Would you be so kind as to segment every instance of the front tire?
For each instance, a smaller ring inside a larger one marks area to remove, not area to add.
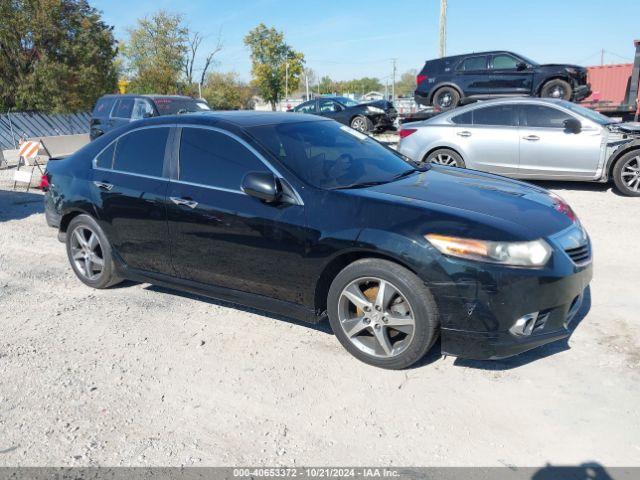
[[[571,85],[567,82],[563,80],[559,79],[553,79],[544,84],[541,90],[540,97],[545,98],[554,98],[558,99],[571,100],[572,94],[572,89]]]
[[[466,168],[465,162],[459,154],[452,150],[448,149],[437,149],[425,157],[424,162],[429,163],[435,164],[455,167],[462,168]]]
[[[634,150],[622,156],[616,163],[613,170],[613,179],[617,188],[623,195],[636,197],[640,196],[640,150]]]
[[[358,115],[351,120],[350,124],[351,128],[358,131],[362,133],[367,133],[373,130],[373,124],[370,119],[363,115]]]
[[[66,248],[69,261],[75,274],[82,282],[91,287],[99,289],[107,288],[121,282],[121,278],[117,275],[112,257],[111,246],[99,225],[93,218],[86,214],[82,214],[72,219],[67,229],[66,238]]]
[[[434,344],[439,334],[439,319],[437,306],[428,288],[413,272],[391,261],[371,258],[356,261],[343,269],[333,281],[328,294],[328,315],[333,332],[347,351],[365,363],[387,369],[400,369],[407,368],[421,359]]]

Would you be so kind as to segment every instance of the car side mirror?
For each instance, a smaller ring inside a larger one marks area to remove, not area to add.
[[[520,63],[517,63],[516,67],[518,71],[526,70],[528,67],[527,63],[523,62],[518,62]]]
[[[267,203],[275,203],[281,198],[282,190],[279,180],[271,172],[249,172],[244,177],[242,183],[242,188],[243,192],[252,197],[257,198]]]
[[[143,118],[150,118],[154,116],[154,113],[152,112],[146,112],[143,114]]]
[[[580,121],[574,118],[569,118],[565,120],[564,119],[563,125],[566,131],[573,133],[578,133],[582,130],[582,126]]]

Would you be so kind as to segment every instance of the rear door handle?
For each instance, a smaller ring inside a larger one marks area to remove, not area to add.
[[[541,138],[535,135],[527,135],[529,136],[521,137],[525,140],[532,141],[537,141]]]
[[[189,199],[174,197],[170,197],[171,200],[174,204],[187,206],[193,209],[197,207],[198,203],[198,202]]]
[[[113,185],[109,183],[97,181],[92,182],[99,188],[105,190],[110,191],[113,187]]]
[[[458,132],[457,134],[462,137],[470,137],[472,135],[471,132],[467,131],[460,131],[462,132]]]

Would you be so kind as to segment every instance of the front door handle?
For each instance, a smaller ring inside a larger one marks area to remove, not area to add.
[[[113,185],[109,183],[97,181],[92,182],[100,189],[110,191],[113,187]]]
[[[467,131],[460,131],[462,132],[458,132],[457,134],[462,137],[470,137],[472,135],[471,132]]]
[[[537,141],[541,138],[535,135],[527,135],[529,136],[521,137],[525,140],[532,141]]]
[[[198,202],[189,199],[183,198],[174,197],[170,197],[171,200],[174,204],[187,206],[193,209],[197,207],[198,203]]]

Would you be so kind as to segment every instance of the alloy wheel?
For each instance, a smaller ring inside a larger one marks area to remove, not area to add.
[[[636,156],[628,160],[622,168],[621,175],[623,181],[627,187],[631,190],[635,192],[640,192],[640,156]]]
[[[406,298],[398,288],[390,282],[376,277],[367,277],[354,280],[344,288],[339,298],[338,315],[341,327],[349,340],[353,345],[363,352],[379,358],[391,358],[399,355],[407,349],[414,335],[415,329],[415,318],[411,307]]]
[[[550,95],[551,98],[564,98],[565,94],[565,91],[563,87],[559,85],[557,85],[551,90]]]
[[[458,166],[456,159],[450,155],[446,153],[440,153],[437,155],[433,156],[429,159],[430,163],[449,166]]]
[[[446,108],[452,105],[452,99],[453,101],[452,95],[448,92],[447,92],[438,96],[438,102],[437,100],[438,105],[442,108]]]
[[[366,123],[364,119],[360,117],[356,117],[351,123],[351,127],[356,130],[363,133],[366,133],[367,129],[366,127]]]
[[[98,235],[86,226],[82,225],[73,230],[70,241],[71,253],[72,258],[78,272],[84,277],[89,280],[96,280],[102,273],[104,266],[103,250]]]

